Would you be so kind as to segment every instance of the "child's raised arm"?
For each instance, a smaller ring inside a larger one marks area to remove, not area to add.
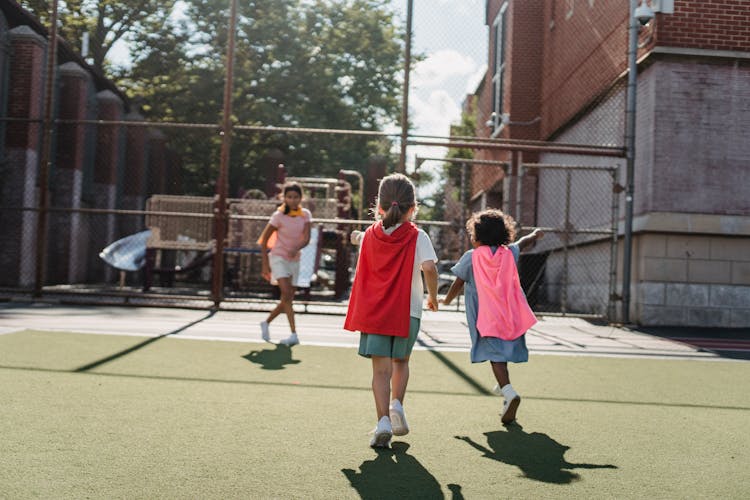
[[[522,251],[531,246],[536,242],[536,240],[540,239],[544,236],[544,232],[537,228],[529,234],[519,239],[516,243],[520,250]]]

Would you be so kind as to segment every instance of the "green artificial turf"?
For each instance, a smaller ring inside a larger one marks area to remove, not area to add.
[[[29,331],[0,336],[0,498],[470,498],[747,498],[750,494],[750,390],[750,363],[532,355],[529,364],[511,366],[512,381],[523,398],[519,411],[519,425],[503,427],[499,420],[500,398],[487,394],[494,382],[487,364],[471,365],[466,353],[415,352],[411,364],[411,379],[405,407],[413,433],[395,440],[393,450],[376,452],[367,446],[376,419],[370,387],[370,364],[351,349],[207,341]]]

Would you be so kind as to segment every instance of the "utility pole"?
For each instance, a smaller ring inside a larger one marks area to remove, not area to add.
[[[228,40],[226,59],[226,75],[223,105],[223,117],[221,130],[222,140],[220,157],[219,176],[217,181],[214,210],[214,236],[215,244],[212,275],[212,297],[215,307],[218,307],[223,298],[224,248],[225,239],[227,234],[227,220],[226,203],[228,191],[228,173],[231,143],[233,133],[231,120],[232,112],[233,73],[235,50],[235,37],[237,17],[237,6],[238,0],[231,0]]]
[[[627,87],[625,137],[626,163],[625,212],[624,241],[622,285],[622,323],[626,324],[630,322],[630,306],[631,288],[633,211],[635,151],[636,115],[637,81],[637,58],[639,23],[635,16],[635,12],[638,5],[638,0],[630,0],[629,15],[628,83]]]
[[[405,173],[406,150],[408,137],[408,115],[409,93],[410,80],[411,58],[412,25],[413,9],[413,0],[408,0],[407,5],[407,21],[405,47],[404,78],[402,96],[400,154],[397,171],[401,173]]]
[[[54,93],[56,76],[58,33],[58,0],[52,0],[52,11],[50,21],[50,34],[48,42],[45,90],[45,103],[39,177],[38,181],[39,191],[37,222],[37,240],[34,296],[41,297],[45,278],[47,250],[47,224],[49,204],[48,190],[49,180],[49,172],[51,164],[51,149],[53,129]]]

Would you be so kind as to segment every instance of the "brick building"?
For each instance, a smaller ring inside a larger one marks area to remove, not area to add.
[[[180,159],[169,156],[162,136],[144,127],[127,127],[120,125],[95,125],[72,122],[78,120],[142,120],[141,116],[130,111],[126,96],[111,82],[98,73],[64,41],[60,40],[58,46],[58,66],[56,71],[54,119],[63,121],[55,125],[47,191],[50,206],[59,209],[143,209],[146,197],[152,192],[168,192],[172,189],[171,174],[176,171]],[[3,172],[0,181],[0,265],[0,286],[29,288],[34,285],[36,272],[37,224],[36,209],[40,200],[39,172],[45,97],[46,57],[48,46],[47,29],[34,17],[13,0],[0,0],[0,166]],[[48,263],[45,283],[50,284],[111,280],[114,276],[98,257],[99,251],[107,244],[120,237],[143,229],[143,221],[134,217],[117,219],[111,214],[85,218],[80,212],[51,211],[49,217],[46,254]]]
[[[639,34],[632,278],[630,319],[643,325],[750,327],[750,147],[746,132],[750,127],[750,3],[736,0],[660,0],[655,18]],[[487,0],[486,23],[489,28],[489,69],[477,92],[479,136],[512,139],[532,139],[557,143],[623,146],[629,5],[621,0]],[[524,202],[521,213],[524,225],[549,225],[556,217],[547,207],[562,187],[538,174],[523,179]],[[471,188],[475,206],[502,206],[509,189],[501,171],[473,176]],[[551,164],[585,165],[611,164],[613,159],[541,153],[523,160]],[[602,242],[577,246],[572,265],[590,266],[590,256]],[[575,214],[578,224],[597,225],[600,215],[584,208]],[[486,159],[507,159],[508,152],[481,150],[476,156]],[[576,309],[587,312],[584,293],[569,297]],[[624,160],[618,160],[622,177],[624,185]],[[622,237],[618,253],[622,260]]]

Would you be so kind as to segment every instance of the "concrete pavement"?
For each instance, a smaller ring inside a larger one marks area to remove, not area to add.
[[[203,310],[145,307],[59,305],[37,302],[7,302],[0,305],[0,334],[27,329],[98,334],[127,335],[151,337],[169,335],[174,338],[246,342],[261,343],[258,323],[267,317],[265,312],[225,311],[211,312]],[[690,341],[691,337],[675,332],[680,341],[644,331],[599,324],[577,317],[541,316],[539,322],[527,335],[527,344],[532,354],[615,356],[684,359],[715,359],[750,358],[750,339],[735,339],[728,343],[702,337],[703,343]],[[468,351],[470,344],[464,313],[455,311],[426,312],[423,317],[422,329],[416,349]],[[301,342],[310,345],[354,348],[359,343],[357,334],[343,330],[344,317],[340,314],[309,314],[297,313],[296,318]],[[281,316],[271,324],[272,341],[282,339],[290,333],[286,318]]]

